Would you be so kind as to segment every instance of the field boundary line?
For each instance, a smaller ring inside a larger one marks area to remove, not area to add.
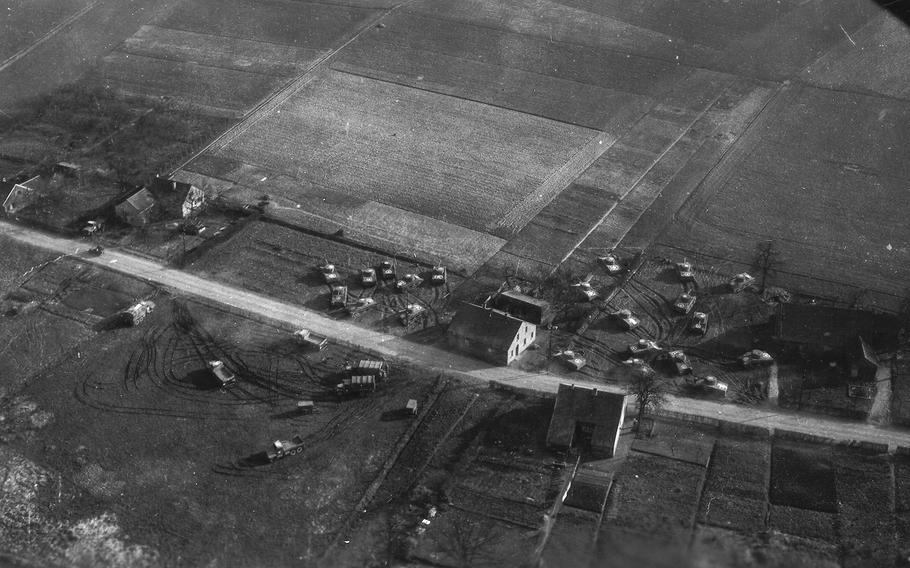
[[[277,90],[247,112],[243,119],[216,138],[181,164],[169,174],[172,175],[203,154],[214,148],[217,152],[222,150],[239,136],[245,133],[254,125],[271,114],[276,109],[292,97],[307,85],[320,73],[327,67],[328,62],[345,48],[379,23],[386,17],[412,0],[407,0],[384,11],[375,17],[368,20],[363,27],[341,45],[317,58],[306,70]]]
[[[140,30],[143,28],[151,28],[214,38],[222,38],[230,40],[239,40],[251,43],[260,44],[264,46],[274,46],[287,48],[293,50],[306,50],[318,53],[329,51],[325,49],[302,47],[284,43],[254,39],[231,35],[210,33],[171,26],[167,26],[151,23],[140,26]],[[115,50],[121,50],[123,46],[127,46],[127,42],[135,36],[135,34],[121,43]],[[306,2],[309,4],[314,4],[317,2]]]
[[[8,67],[27,55],[32,51],[44,43],[49,40],[63,29],[77,20],[94,8],[100,0],[94,0],[75,13],[65,19],[52,28],[43,36],[29,46],[17,52],[5,60],[0,65],[0,72],[4,71]]]
[[[196,62],[189,61],[170,57],[157,56],[146,53],[142,53],[127,51],[123,49],[123,44],[113,49],[110,53],[116,53],[137,58],[141,58],[180,64],[189,65],[213,69],[270,77],[283,77],[280,75],[259,71],[248,70]]]
[[[525,115],[548,121],[580,128],[594,132],[598,132],[603,133],[603,131],[587,125],[557,119],[536,113],[524,111],[503,105],[458,95],[443,92],[425,87],[405,83],[388,78],[378,77],[362,72],[355,71],[347,64],[341,63],[341,68],[333,66],[330,70],[340,73],[384,83],[391,84],[415,90],[491,107]]]

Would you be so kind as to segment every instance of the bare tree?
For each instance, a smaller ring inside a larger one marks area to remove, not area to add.
[[[759,244],[756,256],[755,264],[759,271],[761,276],[760,291],[764,293],[768,275],[778,267],[779,263],[777,256],[778,251],[773,240],[769,240]]]
[[[628,387],[628,392],[636,397],[638,402],[638,411],[636,421],[636,432],[641,432],[641,426],[646,416],[657,411],[667,401],[667,385],[664,379],[649,369],[638,369],[633,372],[632,381]]]
[[[491,522],[483,521],[473,521],[462,516],[458,516],[448,521],[445,526],[438,534],[434,541],[440,551],[453,560],[458,568],[469,568],[487,565],[492,566],[499,564],[495,555],[495,549],[502,539],[502,535]]]

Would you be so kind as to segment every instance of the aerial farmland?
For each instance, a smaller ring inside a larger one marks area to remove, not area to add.
[[[125,3],[116,0],[0,1],[0,401],[0,564],[18,566],[156,567],[161,566],[565,566],[905,566],[910,555],[910,223],[910,30],[906,0],[711,0],[632,3],[613,0],[184,0]]]

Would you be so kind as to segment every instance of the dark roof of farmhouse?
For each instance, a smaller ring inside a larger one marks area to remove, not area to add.
[[[497,310],[489,309],[473,304],[463,304],[456,313],[448,329],[449,334],[467,337],[476,340],[482,340],[488,343],[491,347],[508,349],[524,321]]]
[[[153,206],[155,202],[154,198],[149,190],[145,188],[143,188],[138,191],[126,199],[123,203],[127,204],[138,212],[141,212]]]
[[[549,302],[515,291],[504,291],[498,296],[509,301],[527,304],[542,308],[546,308],[549,306]]]

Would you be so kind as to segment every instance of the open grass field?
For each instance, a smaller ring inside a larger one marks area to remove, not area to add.
[[[169,29],[266,42],[311,49],[323,49],[333,46],[377,11],[364,8],[317,2],[261,2],[253,0],[229,0],[225,2],[214,2],[210,0],[184,0],[160,22],[161,26]]]
[[[155,26],[143,26],[138,32],[126,40],[118,51],[136,55],[186,62],[192,61],[199,65],[281,76],[291,75],[311,65],[321,52],[317,49],[300,47],[257,40],[251,40],[164,28]]]
[[[195,62],[184,62],[115,52],[105,58],[98,71],[98,80],[107,86],[130,95],[135,95],[169,98],[208,109],[228,111],[240,115],[274,88],[281,84],[281,79],[274,76],[196,64]]]
[[[3,32],[0,36],[0,64],[21,50],[26,49],[43,36],[90,3],[90,0],[41,0],[37,1],[13,0],[4,3],[4,9],[0,18],[0,28]]]
[[[661,244],[689,253],[704,254],[706,260],[725,259],[749,262],[754,258],[757,244],[772,239],[779,252],[774,284],[843,299],[851,290],[866,289],[878,293],[877,304],[893,309],[905,290],[904,281],[910,238],[899,213],[910,205],[904,187],[910,173],[898,150],[907,133],[909,107],[901,101],[795,85],[781,93],[750,131],[707,178],[683,210],[679,219],[660,240]]]
[[[355,33],[377,11],[364,8],[306,2],[274,3],[233,0],[227,4],[202,0],[188,0],[179,3],[154,25],[143,26],[114,51],[104,58],[94,74],[103,85],[128,94],[168,98],[218,116],[241,117],[258,102],[294,76],[310,68],[320,57]]]
[[[910,94],[910,70],[903,55],[910,49],[910,33],[907,26],[890,13],[884,11],[851,35],[852,42],[843,42],[802,71],[800,79],[808,83],[821,87],[876,93],[906,100]]]
[[[489,231],[514,203],[536,187],[553,170],[567,160],[571,152],[594,136],[589,130],[483,105],[332,71],[319,81],[309,84],[269,116],[250,126],[242,136],[229,141],[215,154],[292,176],[303,181],[401,208],[480,231]]]

